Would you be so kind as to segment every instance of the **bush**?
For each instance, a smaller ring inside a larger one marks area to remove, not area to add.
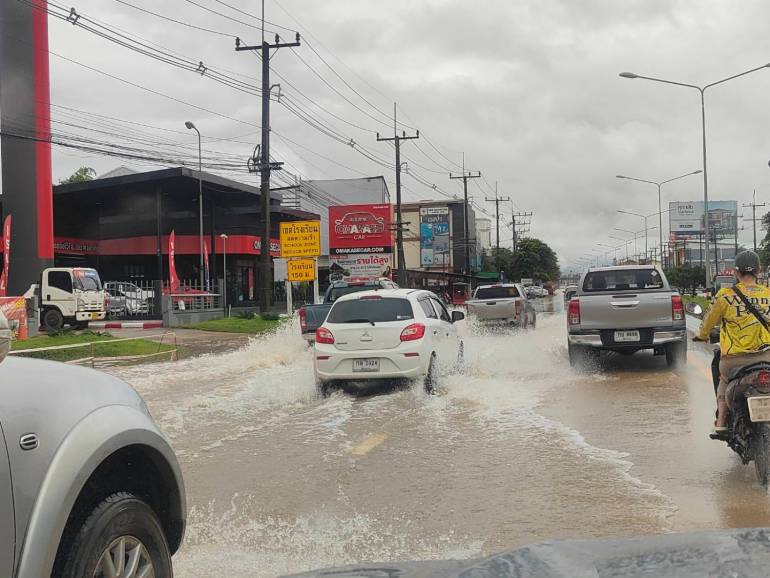
[[[243,312],[239,312],[237,315],[238,318],[243,319],[251,319],[255,316],[253,312],[245,311]]]
[[[280,315],[276,313],[273,313],[267,312],[260,315],[260,316],[263,320],[270,321],[277,321],[280,319]]]

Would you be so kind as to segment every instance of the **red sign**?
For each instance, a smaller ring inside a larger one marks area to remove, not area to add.
[[[180,282],[175,267],[175,234],[173,230],[169,236],[168,249],[169,269],[170,279],[169,286],[171,292],[179,290]]]
[[[330,254],[335,255],[341,255],[363,253],[391,253],[393,249],[393,207],[388,203],[378,205],[363,205],[329,206],[329,238]]]
[[[11,234],[11,224],[12,220],[11,215],[7,215],[4,221],[3,230],[3,269],[0,275],[0,296],[6,296],[8,283],[10,250]]]
[[[9,322],[12,332],[14,338],[22,340],[27,339],[27,321],[26,302],[23,297],[6,297],[4,296],[0,298],[0,310]]]

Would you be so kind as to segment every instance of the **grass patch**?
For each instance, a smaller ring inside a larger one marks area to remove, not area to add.
[[[20,356],[57,361],[68,361],[90,357],[116,357],[153,354],[173,350],[175,346],[171,343],[160,344],[148,339],[139,339],[127,341],[115,341],[115,337],[108,333],[93,332],[89,331],[79,332],[64,331],[51,335],[40,335],[24,341],[13,340],[11,350],[39,349],[56,346],[84,344],[83,346],[57,350],[37,351],[20,354]]]
[[[260,316],[252,316],[250,317],[233,317],[210,320],[186,326],[189,328],[209,331],[238,333],[255,334],[276,329],[283,322],[279,319],[267,319]]]

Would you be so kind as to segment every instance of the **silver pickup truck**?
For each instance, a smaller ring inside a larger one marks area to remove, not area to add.
[[[681,296],[671,288],[664,274],[653,265],[632,265],[589,269],[580,280],[576,294],[567,304],[568,346],[570,365],[578,365],[592,357],[596,358],[602,349],[628,355],[640,350],[651,349],[657,354],[664,355],[669,366],[676,366],[686,363],[687,344],[685,315]]]
[[[505,322],[520,327],[534,327],[536,323],[536,312],[530,303],[523,285],[511,283],[502,283],[491,285],[483,285],[476,288],[472,298],[465,303],[469,316],[483,322]]]

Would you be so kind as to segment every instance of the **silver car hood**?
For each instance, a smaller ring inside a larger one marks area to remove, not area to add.
[[[435,578],[439,577],[486,578],[666,578],[719,578],[724,577],[759,578],[768,576],[770,565],[770,528],[662,535],[627,539],[556,541],[546,542],[479,559],[463,561],[447,561],[409,562],[389,564],[366,564],[314,571],[297,575],[303,577],[344,578],[358,577],[379,578]]]

